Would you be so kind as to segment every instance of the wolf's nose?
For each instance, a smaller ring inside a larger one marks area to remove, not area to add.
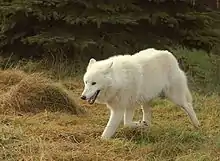
[[[83,100],[86,100],[86,96],[82,95],[80,98]]]

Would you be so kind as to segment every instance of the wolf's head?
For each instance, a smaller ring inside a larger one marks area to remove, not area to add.
[[[105,93],[107,88],[111,86],[112,82],[111,72],[113,63],[112,61],[101,61],[97,62],[94,58],[91,58],[87,67],[87,70],[83,77],[84,85],[84,89],[81,96],[81,99],[86,100],[91,104],[93,104],[97,98],[99,98],[102,93]]]

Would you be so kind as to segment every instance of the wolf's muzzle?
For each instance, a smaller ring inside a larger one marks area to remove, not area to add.
[[[82,95],[80,98],[83,100],[86,100],[86,96]]]

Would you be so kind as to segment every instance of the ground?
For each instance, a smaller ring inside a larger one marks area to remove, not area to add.
[[[146,160],[151,161],[170,161],[174,160],[179,161],[215,161],[220,160],[220,96],[213,94],[208,96],[199,94],[193,92],[195,110],[201,123],[201,128],[197,129],[193,128],[186,114],[178,107],[166,100],[157,99],[151,102],[153,109],[153,120],[151,129],[132,129],[120,127],[113,139],[106,141],[99,139],[108,120],[109,112],[105,106],[96,104],[90,105],[86,102],[82,101],[79,97],[82,91],[83,86],[81,77],[58,80],[74,93],[74,97],[77,103],[85,108],[87,112],[83,116],[78,116],[65,112],[53,112],[45,111],[34,114],[30,113],[15,115],[4,113],[0,113],[0,148],[3,148],[0,152],[0,160],[25,160],[62,160],[91,161],[98,160],[103,161],[108,160],[110,161],[115,160],[120,161],[124,160],[129,161],[129,160],[142,161]],[[139,119],[141,115],[140,110],[137,110],[135,118]]]

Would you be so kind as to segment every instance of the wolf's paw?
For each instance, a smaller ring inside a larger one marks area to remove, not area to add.
[[[132,122],[128,124],[125,124],[125,126],[133,128],[144,128],[149,127],[148,123],[145,121],[139,120],[141,121],[136,122]]]
[[[145,121],[139,120],[141,121],[139,121],[136,123],[138,127],[149,127],[148,123]]]

